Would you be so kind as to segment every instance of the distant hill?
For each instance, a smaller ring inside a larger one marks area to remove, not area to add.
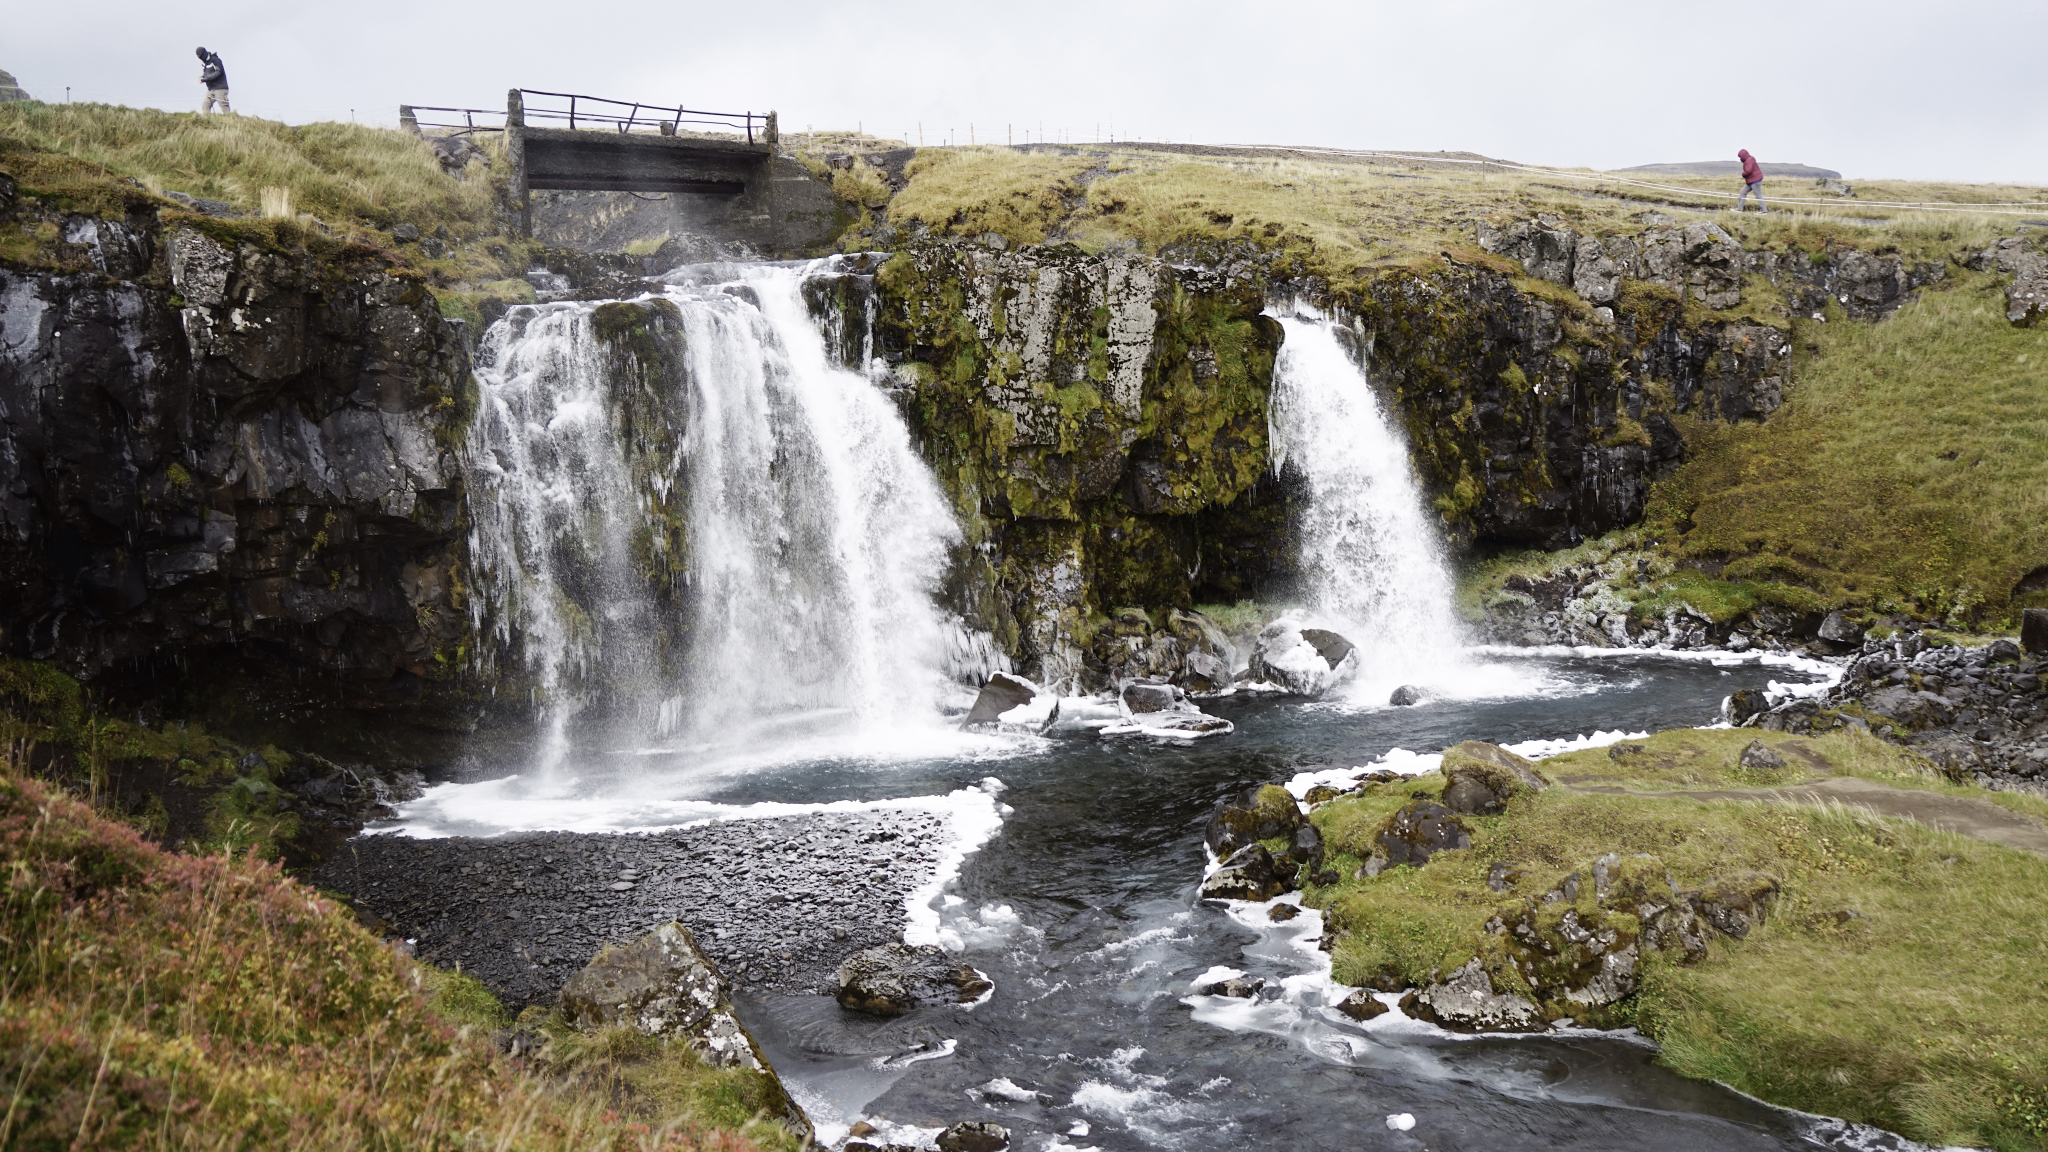
[[[1706,161],[1646,164],[1616,171],[1646,173],[1664,175],[1702,176],[1739,176],[1741,163],[1735,159]],[[1840,179],[1842,174],[1834,170],[1793,163],[1776,163],[1758,157],[1766,176]]]

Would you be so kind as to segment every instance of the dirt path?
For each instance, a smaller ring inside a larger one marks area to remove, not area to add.
[[[1798,804],[1838,803],[1867,809],[1881,816],[1913,820],[1936,830],[1956,833],[2017,849],[2048,856],[2048,827],[2038,820],[1985,800],[1889,786],[1857,777],[1835,776],[1783,788],[1679,791],[1634,791],[1618,788],[1565,785],[1569,790],[1596,793],[1710,800],[1761,800]]]

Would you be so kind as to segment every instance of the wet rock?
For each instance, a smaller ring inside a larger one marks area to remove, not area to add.
[[[1200,898],[1264,901],[1288,891],[1288,877],[1292,875],[1292,868],[1280,869],[1264,846],[1254,843],[1238,850],[1225,860],[1222,867],[1204,880],[1200,892]]]
[[[1252,999],[1266,984],[1266,979],[1258,976],[1238,976],[1204,986],[1198,990],[1199,994],[1241,999]]]
[[[1384,859],[1385,866],[1408,865],[1420,867],[1438,852],[1468,848],[1472,842],[1469,831],[1454,811],[1432,800],[1417,799],[1397,811],[1377,835],[1374,859]]]
[[[1724,716],[1732,726],[1740,727],[1769,709],[1769,704],[1764,691],[1755,689],[1741,689],[1728,697],[1724,706]]]
[[[1009,1130],[1002,1125],[988,1121],[971,1121],[954,1124],[942,1131],[937,1139],[938,1152],[1000,1152],[1010,1144]]]
[[[1336,1005],[1338,1011],[1351,1018],[1362,1022],[1376,1018],[1390,1011],[1389,1007],[1366,989],[1357,989],[1350,993]]]
[[[1456,813],[1490,815],[1500,813],[1514,796],[1547,788],[1549,784],[1535,769],[1532,762],[1499,746],[1477,741],[1467,741],[1445,750],[1442,771],[1448,781],[1443,796],[1444,805]]]
[[[952,961],[942,949],[931,945],[917,946],[893,943],[859,952],[842,963],[837,975],[839,987],[835,999],[848,1010],[879,1016],[897,1016],[926,1005],[972,1002],[993,987],[980,971]]]
[[[1325,844],[1319,830],[1314,824],[1305,821],[1295,830],[1288,853],[1288,859],[1303,867],[1312,875],[1321,870],[1326,856]]]
[[[1421,703],[1424,698],[1422,690],[1416,686],[1405,685],[1395,689],[1389,699],[1389,704],[1393,706],[1411,706]]]
[[[1250,679],[1278,686],[1289,693],[1308,696],[1319,696],[1355,667],[1355,661],[1347,663],[1355,649],[1349,641],[1333,632],[1315,628],[1302,629],[1293,621],[1283,617],[1261,630],[1248,665]]]
[[[2008,640],[2000,639],[1989,645],[1986,650],[1986,663],[1993,664],[2019,661],[2025,658],[2025,651],[2017,644]]]
[[[1134,714],[1173,711],[1185,700],[1184,694],[1171,684],[1135,683],[1125,686],[1122,693],[1122,699],[1127,709]]]
[[[1247,845],[1278,837],[1291,837],[1306,821],[1292,794],[1278,784],[1268,783],[1248,790],[1236,799],[1222,802],[1205,827],[1205,841],[1211,851],[1219,857],[1225,857]]]
[[[1537,1030],[1544,1026],[1544,1018],[1536,1005],[1521,996],[1496,994],[1490,977],[1476,957],[1457,969],[1444,981],[1411,992],[1402,998],[1400,1006],[1407,1015],[1436,1024],[1449,1030],[1467,1032],[1505,1032]]]
[[[1302,799],[1303,803],[1314,805],[1324,803],[1345,794],[1338,789],[1327,785],[1316,785],[1306,790]]]
[[[963,723],[963,728],[981,728],[994,726],[1002,714],[1028,703],[1038,695],[1038,686],[1029,680],[1004,672],[994,672],[981,690]]]
[[[1850,618],[1840,611],[1829,612],[1817,630],[1817,638],[1834,644],[1852,646],[1862,644],[1866,631],[1865,626]]]
[[[1268,921],[1277,923],[1289,921],[1295,918],[1299,913],[1300,909],[1293,904],[1277,903],[1268,910]]]

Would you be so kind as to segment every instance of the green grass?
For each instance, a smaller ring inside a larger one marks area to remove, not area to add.
[[[1970,277],[1949,291],[1927,292],[1883,324],[1799,323],[1794,337],[1805,346],[1787,405],[1762,425],[1691,421],[1683,426],[1690,458],[1675,476],[1655,487],[1645,524],[1673,556],[1727,560],[1727,575],[1768,574],[1808,588],[1829,603],[1867,606],[1879,612],[1905,611],[1959,625],[1994,625],[2016,616],[2016,608],[2048,603],[2048,594],[2015,592],[2023,576],[2048,564],[2048,342],[2048,332],[2014,329],[2004,321],[2002,288],[1993,277]]]
[[[746,1152],[756,1146],[733,1125],[715,1127],[688,1106],[709,1100],[723,1119],[738,1115],[709,1089],[645,1119],[605,1086],[520,1068],[496,1054],[485,1033],[503,1017],[480,985],[423,969],[359,927],[348,911],[254,858],[168,854],[23,772],[12,760],[0,768],[0,864],[10,881],[0,892],[0,1076],[10,1100],[0,1120],[0,1146],[30,1152],[80,1148],[366,1150],[646,1152],[693,1149]],[[794,1144],[756,1124],[753,1129],[779,1148]]]
[[[265,187],[289,188],[293,207],[328,222],[359,221],[383,229],[407,220],[427,230],[439,225],[470,233],[489,220],[505,167],[500,153],[489,178],[473,167],[469,180],[446,177],[423,140],[392,130],[330,122],[296,126],[244,116],[207,116],[105,105],[19,102],[0,105],[0,165],[30,190],[73,200],[73,210],[100,211],[109,206],[111,193],[100,180],[98,170],[134,180],[151,192],[171,190],[226,202],[245,212],[258,212]],[[486,138],[486,150],[503,146]]]
[[[1655,953],[1642,968],[1638,991],[1607,1022],[1633,1022],[1663,1046],[1663,1062],[1688,1075],[1717,1079],[1778,1104],[1880,1125],[1924,1141],[2025,1149],[2048,1148],[2039,1119],[2048,1079],[2048,906],[2035,897],[2048,881],[2048,860],[1902,821],[1875,819],[1848,809],[1584,793],[1555,788],[1514,800],[1500,817],[1469,817],[1473,848],[1308,894],[1341,934],[1334,952],[1335,976],[1346,983],[1417,984],[1480,955],[1500,986],[1516,987],[1514,974],[1497,968],[1499,944],[1481,925],[1609,852],[1654,854],[1683,890],[1747,868],[1777,877],[1784,891],[1766,924],[1743,941],[1720,940],[1690,967]],[[1602,748],[1545,761],[1539,767],[1552,778],[1636,789],[1755,786],[1733,762],[1741,745],[1761,736],[1799,767],[1799,748],[1825,759],[1833,771],[1962,794],[1928,775],[1911,754],[1853,732],[1809,740],[1772,733],[1687,731],[1661,734],[1617,762]],[[1314,813],[1342,875],[1351,876],[1383,820],[1417,791],[1441,790],[1440,776],[1385,785],[1320,806]],[[1496,860],[1523,870],[1511,891],[1496,894],[1484,882]],[[2017,808],[2041,815],[2048,804],[2031,797]]]

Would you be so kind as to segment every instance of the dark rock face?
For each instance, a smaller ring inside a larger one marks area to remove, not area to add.
[[[1993,247],[1975,255],[1967,262],[1978,271],[1996,270],[2014,277],[2006,288],[2007,318],[2015,327],[2036,327],[2048,313],[2048,255],[2021,237],[2007,237]]]
[[[1838,610],[1826,616],[1817,630],[1818,638],[1833,644],[1851,646],[1860,645],[1867,629],[1862,625]]]
[[[966,535],[981,546],[958,555],[952,598],[970,621],[990,627],[1027,676],[1054,689],[1106,687],[1121,678],[1218,679],[1214,665],[1192,666],[1187,655],[1204,650],[1232,668],[1225,653],[1179,628],[1146,627],[1142,646],[1131,633],[1100,637],[1087,621],[1135,605],[1159,615],[1203,601],[1233,602],[1278,584],[1288,554],[1283,492],[1269,475],[1266,407],[1281,330],[1263,311],[1263,286],[1255,280],[1116,252],[1092,257],[1070,246],[1048,245],[1013,251],[995,245],[929,243],[898,252],[879,272],[878,352],[890,363],[893,388],[943,485],[972,509]]]
[[[1200,898],[1263,901],[1285,893],[1290,887],[1287,877],[1292,875],[1292,868],[1276,868],[1276,861],[1262,845],[1254,843],[1231,854],[1220,869],[1205,880],[1200,891]]]
[[[836,999],[845,1009],[871,1015],[897,1017],[924,1005],[971,1002],[993,987],[982,973],[966,965],[956,964],[939,947],[889,943],[851,956],[839,967]]]
[[[1438,852],[1468,848],[1472,842],[1469,831],[1454,811],[1432,800],[1414,800],[1395,813],[1376,838],[1375,858],[1384,859],[1386,866],[1404,865],[1422,866]]]
[[[2020,646],[2025,652],[2038,655],[2048,655],[2048,609],[2031,608],[2023,610]]]
[[[1522,996],[1497,993],[1488,974],[1478,959],[1474,958],[1453,972],[1443,981],[1408,993],[1401,999],[1401,1008],[1408,1016],[1434,1023],[1449,1030],[1468,1032],[1509,1032],[1538,1030],[1545,1022],[1537,1006]]]
[[[470,405],[469,360],[461,324],[444,320],[426,289],[369,256],[330,261],[219,237],[186,225],[165,234],[148,215],[120,221],[67,216],[54,257],[94,269],[78,275],[0,270],[0,411],[0,569],[10,574],[0,624],[9,652],[51,661],[114,692],[155,679],[174,660],[260,694],[310,671],[348,706],[391,710],[454,683],[471,626],[462,599],[461,480],[452,452]]]
[[[1411,706],[1421,703],[1424,697],[1421,689],[1415,686],[1405,685],[1396,688],[1389,698],[1390,706]]]

